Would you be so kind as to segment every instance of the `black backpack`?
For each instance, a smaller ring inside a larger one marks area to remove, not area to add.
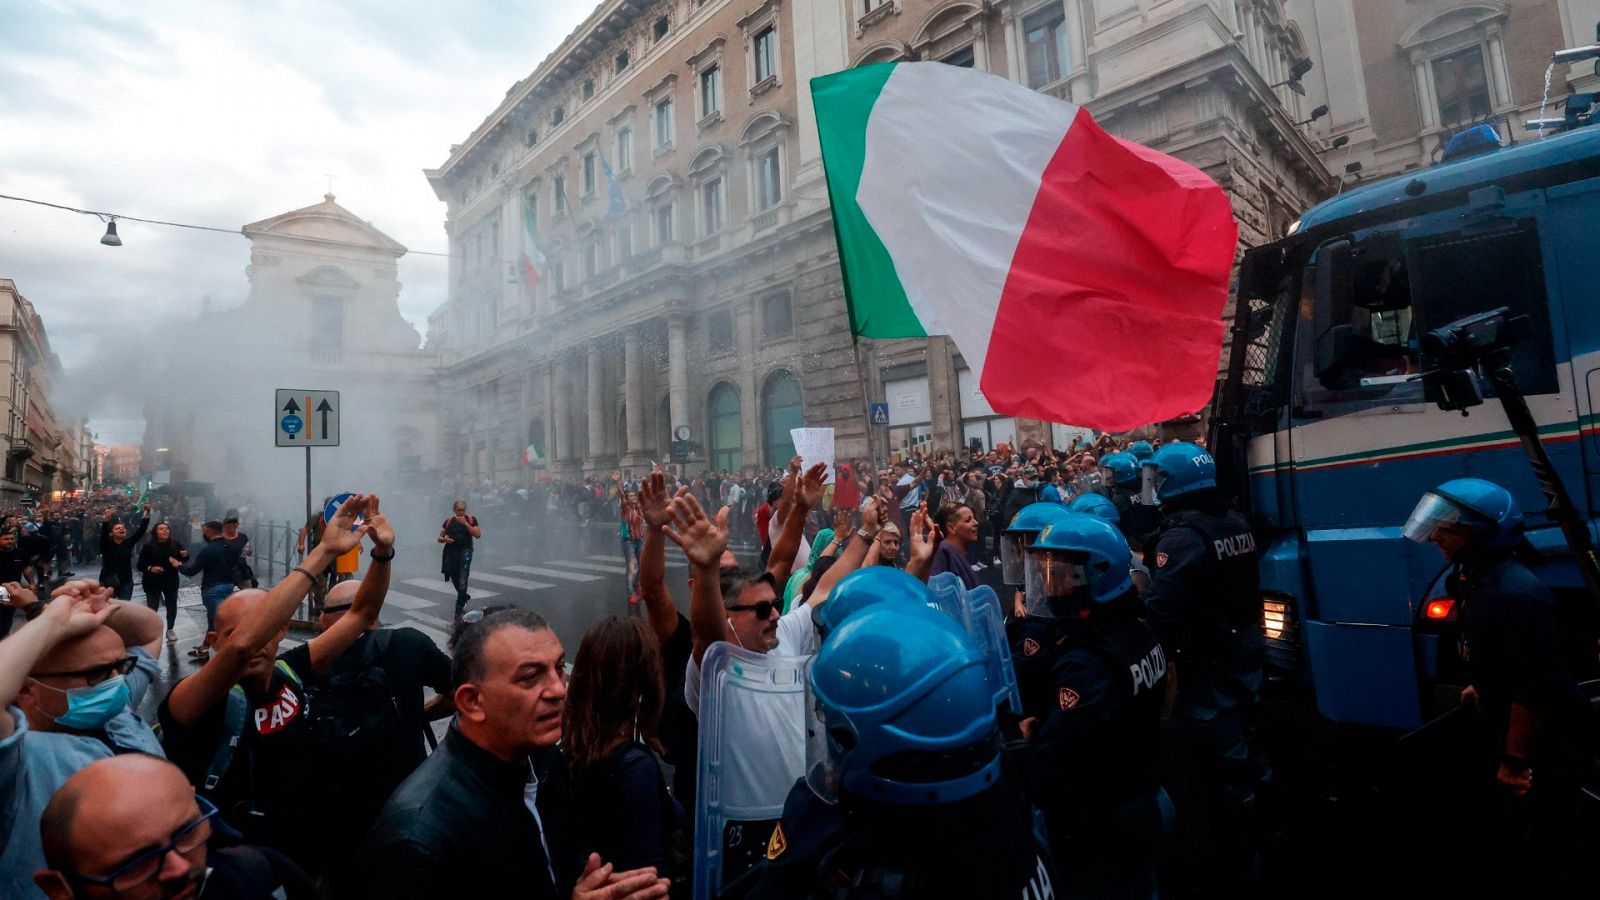
[[[410,772],[414,756],[407,751],[408,742],[416,742],[418,737],[405,729],[389,674],[380,664],[393,633],[381,629],[369,637],[358,666],[336,664],[330,672],[306,682],[307,714],[316,751],[322,758],[359,761],[358,765],[336,767],[323,787],[331,801],[325,808],[339,810],[358,831],[344,832],[362,834],[371,825],[389,795]]]

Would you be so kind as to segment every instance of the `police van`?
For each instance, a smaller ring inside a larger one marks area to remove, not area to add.
[[[1213,412],[1211,443],[1226,485],[1249,511],[1262,541],[1261,602],[1273,668],[1312,688],[1318,714],[1334,722],[1411,730],[1455,697],[1449,685],[1456,653],[1448,631],[1431,626],[1454,616],[1437,549],[1402,539],[1400,528],[1423,491],[1455,477],[1476,476],[1506,485],[1525,509],[1538,572],[1560,597],[1574,673],[1589,678],[1595,667],[1596,610],[1507,417],[1493,400],[1466,412],[1442,410],[1422,374],[1436,368],[1421,337],[1470,315],[1503,308],[1527,319],[1526,335],[1513,346],[1511,364],[1548,452],[1591,532],[1600,509],[1600,128],[1587,127],[1593,95],[1568,97],[1563,131],[1504,146],[1485,126],[1453,141],[1441,163],[1348,191],[1309,210],[1281,241],[1248,251],[1242,266],[1229,364]]]

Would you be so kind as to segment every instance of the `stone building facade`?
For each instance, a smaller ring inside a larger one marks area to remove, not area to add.
[[[1506,142],[1537,138],[1523,126],[1539,115],[1551,53],[1557,49],[1595,43],[1600,7],[1598,0],[1420,0],[1404,3],[1374,0],[1339,3],[1290,0],[1285,4],[1300,27],[1315,67],[1305,80],[1307,105],[1328,105],[1330,114],[1310,126],[1329,169],[1350,183],[1387,176],[1436,163],[1451,135],[1475,124],[1492,124]],[[1552,103],[1544,115],[1560,116],[1559,102],[1570,90],[1594,90],[1595,79],[1593,60],[1573,65],[1559,64],[1549,70]]]
[[[849,66],[888,60],[933,60],[985,69],[1088,107],[1110,131],[1189,160],[1213,176],[1233,196],[1244,246],[1278,237],[1297,213],[1334,186],[1312,144],[1294,124],[1304,117],[1301,98],[1280,84],[1304,47],[1277,0],[656,0],[606,0],[427,177],[448,208],[451,267],[449,300],[431,320],[430,346],[442,360],[444,466],[473,481],[519,481],[541,471],[569,475],[664,460],[677,433],[694,444],[688,468],[737,469],[779,463],[789,456],[788,429],[802,423],[835,427],[840,455],[885,458],[908,449],[1061,438],[1060,429],[994,414],[949,339],[851,342],[807,80]],[[868,427],[868,402],[888,402],[890,426]],[[519,264],[525,255],[538,261],[539,283],[530,290]]]
[[[50,384],[61,375],[60,360],[51,348],[43,323],[33,304],[21,294],[12,280],[0,278],[0,363],[5,366],[7,391],[0,398],[0,410],[5,422],[5,468],[0,484],[0,505],[12,507],[26,495],[45,502],[57,494],[92,487],[85,479],[89,468],[82,456],[86,431],[83,420],[69,421],[50,404]]]
[[[247,300],[234,308],[205,310],[175,336],[169,358],[171,383],[186,383],[201,373],[223,387],[216,392],[155,392],[145,415],[143,472],[166,472],[174,485],[207,485],[218,495],[247,501],[266,484],[276,488],[258,499],[257,508],[277,515],[298,510],[305,465],[304,453],[273,446],[273,427],[280,412],[272,408],[276,388],[340,391],[340,446],[314,450],[313,481],[317,497],[345,490],[373,490],[406,483],[409,476],[436,469],[437,397],[434,359],[421,346],[421,337],[399,312],[397,262],[407,249],[327,196],[319,203],[247,225],[242,230],[251,243]]]

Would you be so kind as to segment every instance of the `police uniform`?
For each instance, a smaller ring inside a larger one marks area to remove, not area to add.
[[[1054,709],[1053,668],[1057,654],[1055,644],[1059,636],[1057,623],[1053,620],[1035,616],[1027,616],[1019,619],[1014,618],[1006,623],[1006,632],[1023,707],[1022,717],[1042,720]]]
[[[1161,524],[1161,514],[1158,507],[1138,502],[1136,492],[1118,488],[1113,489],[1112,498],[1119,515],[1118,526],[1128,541],[1135,553],[1142,553],[1150,540],[1157,532]]]
[[[1066,897],[1146,898],[1154,894],[1156,866],[1172,823],[1172,807],[1161,785],[1162,747],[1160,724],[1166,686],[1166,654],[1149,626],[1130,617],[1078,621],[1039,655],[1049,659],[1051,676],[1044,705],[1048,707],[1032,740],[1012,748],[1032,799],[1043,810],[1056,867],[1065,879],[1058,889]]]
[[[726,889],[719,900],[746,898],[753,900],[850,900],[1010,898],[1037,900],[1062,895],[1047,851],[1034,834],[1029,804],[1005,777],[999,783],[969,798],[944,805],[916,807],[830,805],[819,800],[803,780],[787,796],[782,821],[768,844],[766,859],[747,876]]]
[[[1255,808],[1257,787],[1270,778],[1267,763],[1250,747],[1248,720],[1263,683],[1264,639],[1260,624],[1259,555],[1247,521],[1236,512],[1186,508],[1171,512],[1147,560],[1152,582],[1146,598],[1154,631],[1178,666],[1176,714],[1187,729],[1195,764],[1210,770],[1226,812],[1247,814]]]
[[[1482,762],[1486,778],[1501,764],[1513,703],[1533,711],[1542,721],[1526,763],[1532,774],[1532,788],[1524,799],[1511,801],[1532,825],[1530,863],[1515,877],[1538,884],[1536,896],[1595,896],[1595,878],[1586,860],[1580,787],[1583,777],[1593,769],[1596,744],[1594,713],[1563,664],[1556,601],[1534,573],[1507,553],[1494,553],[1457,571],[1451,593],[1460,599],[1458,651],[1494,736],[1492,751]]]

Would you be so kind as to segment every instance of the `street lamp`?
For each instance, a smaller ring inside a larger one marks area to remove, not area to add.
[[[1328,114],[1329,110],[1329,106],[1325,104],[1315,107],[1307,120],[1292,123],[1297,127],[1309,124],[1319,119]]]
[[[116,218],[112,216],[106,218],[107,224],[107,230],[100,240],[103,245],[112,246],[122,246],[122,242],[117,232],[116,225]]]
[[[1302,57],[1292,63],[1289,72],[1289,77],[1284,81],[1270,85],[1269,89],[1286,86],[1296,93],[1304,96],[1306,92],[1302,82],[1303,77],[1313,68],[1314,62],[1308,57]]]

